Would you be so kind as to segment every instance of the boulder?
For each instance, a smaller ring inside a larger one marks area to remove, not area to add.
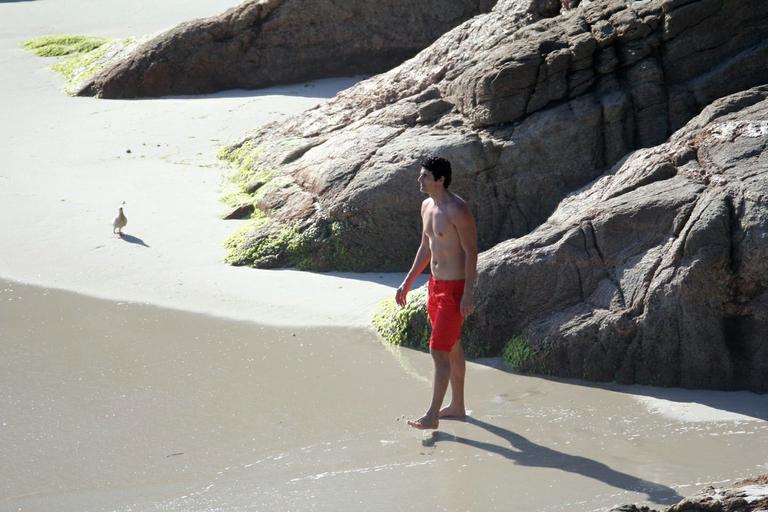
[[[768,86],[760,86],[717,100],[663,144],[633,152],[596,181],[566,197],[545,223],[526,236],[503,242],[480,255],[476,288],[477,311],[465,324],[465,342],[473,353],[498,354],[510,338],[526,344],[515,364],[521,370],[594,380],[696,388],[743,389],[768,392],[768,158]]]
[[[768,475],[763,475],[759,477],[740,481],[727,488],[715,488],[710,485],[691,497],[685,499],[669,508],[666,512],[759,512],[768,509]]]
[[[758,477],[737,482],[726,488],[716,488],[712,486],[708,486],[692,496],[684,499],[672,506],[665,508],[663,512],[760,512],[768,509],[768,475],[763,475]],[[645,506],[623,505],[618,507],[614,507],[610,512],[660,512],[655,509],[651,509]]]
[[[254,88],[338,76],[376,73],[389,69],[414,55],[452,27],[479,13],[488,11],[496,0],[422,0],[418,2],[399,0],[248,0],[218,16],[186,22],[140,45],[82,84],[75,93],[82,95],[95,95],[105,98],[123,98],[205,93],[234,88]]]
[[[478,15],[446,33],[425,50],[393,70],[359,83],[318,108],[261,129],[224,151],[247,163],[241,171],[242,181],[262,180],[266,173],[274,182],[258,188],[252,196],[259,211],[258,221],[230,242],[229,263],[260,267],[293,266],[321,270],[403,270],[409,267],[419,242],[421,196],[415,182],[421,159],[435,152],[452,160],[454,171],[452,189],[468,201],[477,220],[480,250],[489,250],[501,242],[526,235],[546,221],[563,198],[602,175],[634,149],[658,145],[715,99],[768,81],[768,3],[758,0],[651,0],[639,2],[600,0],[566,6],[528,0],[501,0],[489,13]],[[695,187],[689,184],[684,188],[692,195]]]

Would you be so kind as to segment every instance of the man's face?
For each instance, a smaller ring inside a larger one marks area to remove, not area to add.
[[[443,187],[443,178],[438,179],[440,180],[435,180],[433,174],[426,169],[422,167],[419,174],[418,180],[420,187],[420,191],[429,194],[434,191],[439,187]]]

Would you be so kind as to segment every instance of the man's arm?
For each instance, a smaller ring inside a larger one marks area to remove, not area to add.
[[[460,305],[461,316],[468,317],[474,310],[473,294],[477,271],[477,236],[476,225],[473,217],[466,205],[462,205],[458,210],[454,222],[459,238],[460,243],[465,255],[465,281],[464,290]]]
[[[396,303],[401,306],[404,306],[406,302],[406,297],[411,287],[413,282],[423,271],[429,263],[431,258],[431,252],[429,244],[429,240],[422,226],[422,233],[421,242],[415,257],[411,268],[396,292]],[[422,220],[424,210],[426,206],[426,200],[422,205]]]

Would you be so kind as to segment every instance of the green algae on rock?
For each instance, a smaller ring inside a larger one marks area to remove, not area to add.
[[[234,189],[225,193],[220,199],[230,206],[240,208],[240,212],[249,212],[251,204],[254,211],[251,222],[232,235],[225,244],[227,251],[225,262],[233,265],[266,268],[289,266],[306,270],[327,270],[331,268],[342,271],[354,269],[360,257],[350,251],[352,230],[344,221],[331,221],[310,226],[283,218],[279,219],[265,213],[272,210],[275,197],[279,198],[283,194],[289,196],[297,185],[294,179],[273,167],[259,165],[264,146],[248,140],[241,143],[225,146],[218,151],[218,158],[229,163],[234,168],[228,179]],[[288,140],[282,144],[290,159],[297,150],[295,142]]]
[[[244,192],[248,193],[249,185],[255,180],[260,179],[265,183],[270,180],[274,173],[271,170],[262,168],[254,168],[254,164],[262,151],[262,147],[256,144],[252,141],[247,141],[241,145],[225,146],[220,149],[217,155],[219,159],[228,162],[234,169],[230,175],[229,180]]]
[[[408,299],[404,307],[399,307],[393,299],[387,299],[381,302],[373,318],[372,322],[375,329],[384,340],[394,345],[408,347],[428,351],[429,338],[431,333],[431,327],[428,320],[426,308],[427,292],[426,286],[411,291],[408,295]]]
[[[501,352],[502,359],[507,366],[514,371],[524,373],[547,375],[551,374],[546,365],[546,359],[552,348],[550,340],[545,339],[534,344],[526,336],[517,334],[511,337],[504,346]]]
[[[431,333],[431,326],[426,309],[427,295],[427,287],[424,286],[411,291],[408,295],[408,300],[405,306],[401,308],[395,303],[394,299],[387,299],[381,302],[372,319],[372,324],[376,331],[385,341],[394,345],[429,351],[429,340]],[[473,341],[467,341],[466,329],[462,327],[461,343],[467,357],[473,358],[491,355],[488,347]]]
[[[220,199],[223,203],[229,206],[240,206],[245,204],[249,204],[253,202],[253,197],[240,190],[236,190],[225,193]]]
[[[303,270],[324,270],[331,267],[344,270],[353,267],[352,258],[347,252],[344,244],[345,230],[341,223],[333,223],[320,227],[315,226],[303,227],[298,224],[286,225],[266,216],[262,211],[257,208],[248,224],[240,229],[229,238],[225,244],[227,251],[225,262],[237,266],[251,266],[257,268],[291,267]]]
[[[263,268],[274,268],[280,266],[307,269],[309,264],[310,237],[296,226],[286,227],[279,226],[262,214],[257,210],[251,223],[238,230],[224,245],[228,251],[224,262],[237,266],[251,265]],[[265,236],[253,236],[254,233],[269,233]]]
[[[52,69],[62,75],[66,79],[65,90],[68,94],[72,94],[72,86],[89,77],[96,73],[102,66],[106,52],[106,48],[102,46],[82,54],[75,54],[70,56],[66,59],[53,65]]]
[[[100,47],[110,41],[107,38],[81,35],[48,35],[26,40],[22,46],[38,56],[45,57],[56,57],[65,56],[73,54],[82,54],[87,53]]]
[[[337,221],[330,224],[330,236],[329,236],[331,259],[333,268],[343,271],[350,271],[354,269],[355,265],[355,257],[349,253],[347,238],[355,234],[343,223]]]
[[[136,46],[138,42],[133,38],[119,39],[79,35],[51,35],[28,40],[22,45],[36,55],[44,57],[66,57],[52,65],[52,69],[62,75],[66,80],[64,89],[67,94],[74,95],[81,84],[99,72],[120,55]]]
[[[511,338],[506,344],[503,349],[502,354],[503,359],[508,366],[517,371],[525,371],[529,370],[533,353],[531,347],[523,336],[517,335]]]
[[[427,285],[413,290],[408,295],[408,300],[405,306],[401,308],[395,303],[394,299],[387,299],[381,302],[372,319],[372,324],[374,328],[383,339],[391,344],[428,351],[431,326],[426,309],[427,295]],[[494,356],[498,355],[488,343],[482,343],[468,336],[469,327],[466,321],[463,326],[460,338],[466,357],[471,358]],[[517,337],[509,342],[515,341],[514,348],[509,351],[515,361],[529,361],[522,357],[524,353]]]

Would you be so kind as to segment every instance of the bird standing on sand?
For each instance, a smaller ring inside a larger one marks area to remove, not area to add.
[[[121,205],[117,217],[114,218],[113,223],[113,234],[117,234],[118,236],[122,237],[122,230],[127,224],[127,218],[124,213]],[[125,201],[121,204],[125,205]]]

